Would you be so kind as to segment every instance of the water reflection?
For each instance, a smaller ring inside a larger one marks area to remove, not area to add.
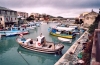
[[[17,42],[15,42],[16,37],[9,37],[7,38],[3,37],[0,41],[0,54],[6,53],[5,52],[10,50],[12,48],[17,47],[17,44],[13,44]],[[12,40],[13,39],[15,40]]]
[[[54,65],[54,63],[63,55],[48,54],[42,53],[31,51],[30,51],[19,46],[17,42],[16,41],[17,36],[13,37],[3,37],[0,41],[0,55],[2,55],[2,59],[0,59],[0,62],[2,62],[0,65],[27,65],[21,56],[20,56],[18,52],[21,52],[21,55],[28,61],[30,65]],[[48,24],[46,25],[41,25],[41,27],[39,27],[36,29],[30,31],[30,34],[24,36],[25,38],[29,38],[36,39],[37,36],[42,32],[44,36],[45,36],[47,41],[54,42],[55,44],[59,42],[63,44],[64,44],[64,49],[62,50],[62,54],[64,54],[75,41],[75,40],[79,38],[79,36],[77,36],[74,40],[73,38],[72,43],[63,43],[58,40],[57,37],[49,35],[48,28],[50,25],[52,25],[52,24]],[[12,62],[13,60],[13,64]]]
[[[20,45],[17,50],[18,54],[20,51],[22,56],[23,55],[26,59],[27,56],[27,59],[30,55],[32,60],[33,58],[31,57],[34,57],[37,61],[35,62],[40,63],[41,63],[41,65],[45,63],[47,59],[48,60],[53,62],[57,62],[55,61],[60,58],[62,55],[49,54],[41,53],[33,51],[32,51],[22,48]],[[33,62],[34,62],[34,61],[33,60]]]

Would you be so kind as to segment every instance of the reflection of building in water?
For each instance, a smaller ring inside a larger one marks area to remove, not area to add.
[[[84,25],[87,27],[91,25],[95,20],[95,19],[98,15],[98,13],[93,11],[93,8],[91,12],[87,12],[80,14],[79,19],[82,19],[84,21]]]

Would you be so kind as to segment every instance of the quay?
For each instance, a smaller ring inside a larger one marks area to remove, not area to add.
[[[76,41],[67,51],[54,65],[68,65],[72,64],[73,65],[78,62],[77,54],[78,56],[78,54],[82,49],[83,48],[82,43],[78,44],[79,41],[80,43],[83,39],[83,36],[86,36],[84,37],[88,39],[88,32],[86,30],[77,41],[76,39]],[[84,41],[83,40],[83,42],[84,42]],[[71,53],[73,54],[70,54]]]

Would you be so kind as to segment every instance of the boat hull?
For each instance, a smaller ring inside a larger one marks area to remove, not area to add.
[[[55,51],[46,49],[41,48],[33,47],[20,45],[22,47],[29,50],[39,52],[52,54],[57,53],[59,52],[57,51],[61,52],[64,47],[63,47],[58,50],[53,50]]]
[[[71,43],[72,41],[72,39],[69,39],[58,37],[58,41],[59,40],[62,42],[67,42]]]
[[[21,32],[20,34],[26,35],[24,34],[29,34],[29,32],[27,30],[26,32]]]
[[[28,34],[30,32],[26,31],[0,31],[0,34],[3,36],[15,36],[21,34]]]
[[[50,32],[51,35],[59,37],[71,39],[74,38],[73,35],[63,35]]]
[[[50,49],[43,47],[39,47],[33,46],[25,45],[21,42],[19,42],[17,41],[21,47],[22,47],[29,50],[39,52],[52,54],[61,52],[64,47],[64,45],[60,44],[57,45],[56,43],[55,48],[56,46],[55,50]],[[54,43],[52,42],[47,42],[47,44]],[[58,49],[57,46],[58,46],[61,45]]]
[[[18,34],[16,33],[6,33],[6,37],[10,37],[15,36]]]

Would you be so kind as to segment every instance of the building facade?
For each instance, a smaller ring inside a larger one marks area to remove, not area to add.
[[[17,12],[17,16],[25,19],[28,17],[28,13],[24,12]]]
[[[5,27],[8,25],[11,25],[15,23],[17,23],[18,19],[17,21],[17,11],[11,10],[7,8],[3,7],[0,7],[0,24],[2,24],[4,28]]]
[[[39,21],[40,19],[40,17],[42,21],[41,14],[37,13],[31,13],[30,16],[33,15],[34,17],[34,21]]]
[[[95,19],[98,15],[98,13],[93,11],[93,9],[91,12],[88,12],[82,13],[79,17],[80,20],[81,18],[84,22],[84,26],[87,27],[91,25],[95,20]]]
[[[92,10],[92,11],[84,16],[84,24],[88,25],[89,27],[95,20],[95,19],[98,15],[98,13],[97,13]]]
[[[93,42],[91,55],[91,64],[89,65],[100,65],[100,59],[99,54],[100,56],[100,23],[99,21],[98,28],[99,29],[95,29],[93,38]]]

